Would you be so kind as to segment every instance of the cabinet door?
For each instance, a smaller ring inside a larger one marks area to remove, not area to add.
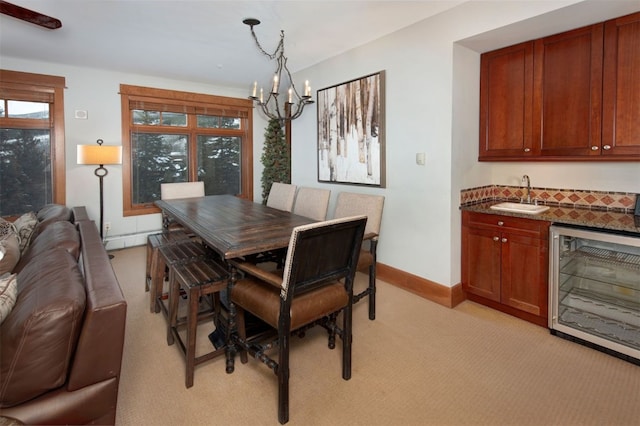
[[[628,155],[633,156],[640,156],[640,12],[605,22],[603,116],[602,155],[611,157]]]
[[[480,105],[480,139],[479,160],[485,160],[497,157],[528,157],[534,155],[531,130],[532,122],[533,60],[533,42],[527,42],[483,54],[481,58]]]
[[[462,280],[464,290],[482,297],[499,302],[501,297],[500,286],[501,265],[499,232],[490,228],[485,228],[463,227]]]
[[[547,317],[547,274],[548,257],[547,240],[524,235],[509,233],[504,233],[501,238],[502,250],[502,262],[501,303],[535,315]]]
[[[534,58],[534,142],[540,146],[540,153],[543,157],[564,156],[599,156],[601,143],[603,24],[597,24],[591,26],[536,40]]]

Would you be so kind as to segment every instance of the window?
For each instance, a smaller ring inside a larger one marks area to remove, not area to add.
[[[29,211],[35,211],[46,204],[53,203],[65,204],[64,110],[64,95],[65,79],[60,77],[0,70],[0,216],[16,216]]]
[[[206,195],[232,194],[249,199],[253,199],[253,150],[251,124],[253,106],[250,100],[132,86],[121,85],[120,90],[122,100],[124,215],[127,216],[160,212],[153,203],[160,198],[160,183],[204,181]]]

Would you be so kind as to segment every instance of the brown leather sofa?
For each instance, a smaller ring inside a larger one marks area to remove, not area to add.
[[[12,272],[17,273],[18,293],[16,304],[0,327],[0,416],[12,418],[27,424],[114,424],[125,332],[126,302],[94,222],[89,220],[84,207],[68,208],[64,206],[50,205],[37,212],[38,223],[28,248]]]

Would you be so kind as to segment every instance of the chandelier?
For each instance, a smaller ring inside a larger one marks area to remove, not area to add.
[[[311,88],[308,81],[305,81],[304,90],[302,96],[298,91],[294,83],[290,72],[287,66],[287,58],[284,52],[284,31],[281,29],[280,40],[275,51],[271,53],[266,52],[261,45],[258,40],[253,27],[260,24],[260,20],[253,18],[243,19],[243,23],[250,26],[252,35],[255,42],[260,51],[271,60],[276,60],[277,66],[274,74],[272,87],[265,97],[264,89],[261,86],[258,92],[258,82],[254,80],[250,98],[260,107],[265,115],[271,119],[277,119],[282,123],[298,118],[302,113],[305,106],[314,102],[311,98]],[[280,86],[289,87],[284,99],[279,99],[280,93]],[[288,81],[283,81],[283,74],[286,79]]]

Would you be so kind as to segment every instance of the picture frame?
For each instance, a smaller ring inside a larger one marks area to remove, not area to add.
[[[386,184],[385,167],[385,74],[384,70],[322,89],[317,91],[318,155],[318,182],[323,182],[370,186],[384,188]]]

